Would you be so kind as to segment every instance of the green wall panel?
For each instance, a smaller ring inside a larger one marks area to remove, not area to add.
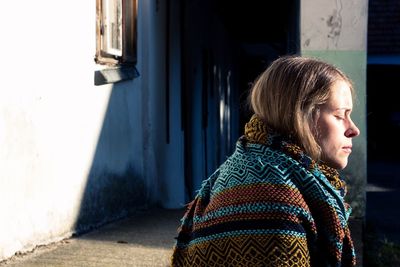
[[[367,145],[366,131],[367,127],[366,120],[366,70],[367,62],[366,51],[310,51],[304,50],[301,55],[318,58],[328,62],[338,67],[348,75],[352,80],[357,93],[356,100],[354,104],[352,116],[353,120],[355,121],[361,132],[360,136],[353,140],[353,152],[350,158],[348,166],[343,172],[349,189],[347,199],[350,203],[353,209],[353,217],[363,218],[365,215],[365,205],[366,201],[365,192],[365,188],[367,180]]]

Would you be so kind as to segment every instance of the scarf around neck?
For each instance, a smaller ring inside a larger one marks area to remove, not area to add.
[[[246,123],[244,136],[242,137],[246,142],[263,144],[271,146],[280,150],[300,163],[303,167],[312,172],[318,170],[323,173],[333,187],[340,192],[341,197],[345,196],[347,192],[346,184],[337,170],[321,162],[317,162],[307,155],[301,148],[301,147],[290,140],[276,133],[272,130],[268,128],[266,124],[257,116],[253,115],[250,120]]]

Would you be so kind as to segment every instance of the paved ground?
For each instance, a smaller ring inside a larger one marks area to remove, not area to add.
[[[142,212],[131,217],[105,226],[82,236],[69,239],[50,245],[37,248],[34,252],[14,257],[10,260],[6,262],[0,263],[0,266],[11,267],[83,267],[81,266],[89,267],[93,266],[100,267],[119,266],[123,267],[144,266],[154,267],[163,266],[169,266],[169,261],[179,221],[183,214],[183,210],[173,210],[153,209],[146,212]],[[352,232],[357,247],[362,248],[361,237],[361,222],[352,222]]]
[[[114,223],[105,226],[99,229],[79,237],[68,239],[58,243],[37,248],[33,253],[29,253],[25,255],[17,256],[6,262],[0,263],[0,266],[15,267],[80,267],[82,266],[87,267],[94,266],[98,267],[119,266],[123,267],[138,266],[148,266],[155,267],[168,265],[179,221],[183,214],[183,210],[171,210],[153,209],[148,211],[136,214],[130,218]]]
[[[69,239],[47,246],[37,248],[33,253],[17,256],[6,262],[0,263],[0,266],[15,267],[51,267],[64,266],[73,267],[82,266],[87,267],[94,266],[98,267],[119,266],[149,266],[153,267],[162,266],[168,266],[179,221],[183,214],[183,210],[174,210],[152,209],[145,212],[140,212],[129,218],[105,226],[82,236]],[[369,165],[369,174],[367,190],[367,231],[372,231],[376,234],[378,239],[386,239],[400,244],[400,164],[374,163]],[[363,222],[359,221],[352,221],[350,225],[358,256],[359,266],[362,266],[364,245],[362,236]]]
[[[6,262],[0,263],[0,266],[11,267],[88,267],[94,266],[99,267],[110,267],[119,266],[123,267],[144,266],[154,267],[163,266],[169,266],[169,262],[179,221],[183,214],[184,210],[173,210],[153,209],[148,211],[139,213],[129,218],[108,225],[84,235],[66,240],[47,246],[37,248],[34,252],[23,255],[17,256]],[[351,223],[352,233],[357,249],[362,251],[362,238],[361,234],[362,222],[352,221]]]

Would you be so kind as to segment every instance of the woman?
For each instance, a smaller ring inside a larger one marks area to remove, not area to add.
[[[190,203],[182,221],[172,259],[172,266],[355,266],[355,253],[348,225],[348,220],[351,210],[343,199],[346,192],[345,182],[340,178],[338,171],[346,167],[352,148],[352,138],[358,136],[360,132],[350,117],[354,93],[351,81],[337,68],[319,60],[295,56],[286,56],[276,60],[255,81],[249,98],[254,114],[245,127],[245,133],[237,143],[236,150],[209,179],[205,180],[196,198]]]

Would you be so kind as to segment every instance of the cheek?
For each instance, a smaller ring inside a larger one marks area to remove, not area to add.
[[[326,153],[332,150],[334,146],[334,143],[330,135],[328,134],[324,134],[322,138],[320,138],[319,144],[321,148],[323,153]]]
[[[325,118],[321,117],[317,124],[318,133],[317,134],[316,139],[321,148],[323,153],[326,153],[330,151],[334,146],[335,141],[335,137],[337,133],[335,130],[335,126],[334,128],[332,122],[331,123]]]
[[[329,128],[330,128],[329,125],[324,117],[321,116],[317,121],[316,126],[314,133],[314,136],[319,144],[320,146],[326,140],[328,136],[330,131]]]
[[[339,134],[339,133],[336,128],[332,127],[331,128],[327,127],[329,128],[324,128],[320,133],[320,138],[318,142],[322,150],[322,153],[326,155],[331,155],[336,153],[340,147],[341,145]]]

